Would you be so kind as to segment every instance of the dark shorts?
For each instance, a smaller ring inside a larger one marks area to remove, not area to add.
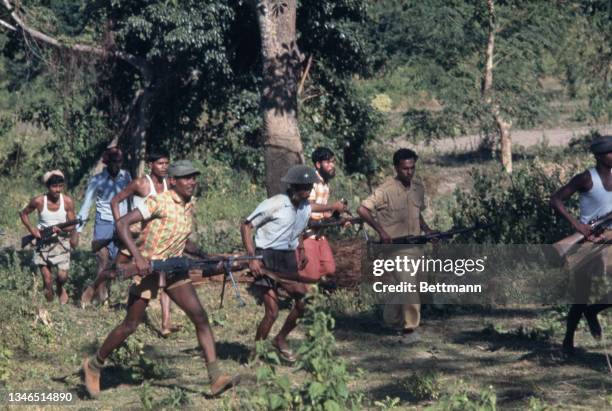
[[[290,276],[295,276],[298,270],[296,255],[295,250],[256,249],[256,254],[263,256],[263,261],[264,267],[272,271],[282,274],[286,274]],[[255,280],[253,284],[259,286],[270,288],[277,288],[278,284],[273,280],[264,276]]]

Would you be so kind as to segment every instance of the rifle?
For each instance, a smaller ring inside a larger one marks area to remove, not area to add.
[[[332,227],[341,226],[347,223],[358,225],[359,224],[363,224],[364,220],[360,217],[352,217],[348,218],[338,217],[332,217],[330,218],[324,219],[317,221],[310,221],[308,224],[308,228],[314,229],[327,228]]]
[[[428,234],[422,235],[414,235],[396,238],[392,240],[392,244],[424,244],[430,241],[437,239],[449,239],[457,235],[465,233],[488,228],[496,224],[491,223],[483,225],[478,224],[471,227],[457,227],[447,231],[443,232],[436,232]]]
[[[553,244],[553,247],[557,252],[560,258],[564,258],[568,253],[578,247],[578,246],[585,238],[582,233],[577,232]],[[601,234],[606,228],[612,224],[612,212],[610,212],[601,217],[596,217],[587,223],[591,228],[592,234],[596,236]]]
[[[159,272],[159,286],[164,288],[167,280],[193,269],[202,269],[202,274],[205,278],[214,276],[224,274],[221,296],[220,308],[223,307],[225,289],[228,277],[236,293],[240,306],[245,306],[246,304],[242,298],[232,272],[235,262],[242,262],[254,260],[262,260],[263,256],[222,256],[220,257],[212,257],[204,259],[194,259],[186,257],[174,257],[163,260],[150,260],[150,266],[151,272]],[[104,270],[100,275],[99,282],[113,278],[117,278],[121,280],[138,275],[138,271],[135,264],[129,264],[121,268]],[[219,263],[223,263],[223,272],[219,272]]]
[[[21,242],[21,248],[25,248],[29,244],[30,244],[36,239],[35,246],[36,250],[40,250],[44,246],[48,244],[54,234],[53,229],[55,227],[62,229],[69,227],[73,225],[79,225],[88,219],[76,218],[78,219],[71,220],[44,228],[39,230],[42,238],[38,239],[30,234],[22,237]]]

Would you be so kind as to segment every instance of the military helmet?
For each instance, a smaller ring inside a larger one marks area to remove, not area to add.
[[[313,184],[319,182],[320,180],[315,169],[304,165],[294,165],[288,170],[286,174],[282,177],[281,182],[289,184]]]

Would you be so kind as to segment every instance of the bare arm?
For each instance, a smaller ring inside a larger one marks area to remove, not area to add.
[[[341,212],[346,210],[347,206],[341,201],[337,201],[331,204],[325,204],[327,205],[319,204],[315,203],[314,200],[309,200],[312,212],[327,212],[332,211],[330,212],[336,211]]]
[[[40,232],[37,228],[32,225],[29,219],[29,214],[38,209],[41,196],[35,197],[31,199],[27,206],[22,210],[18,213],[23,224],[26,228],[30,234],[39,239],[41,238]]]
[[[188,239],[185,245],[184,251],[189,254],[190,254],[199,258],[205,259],[209,257],[209,255],[195,243]]]
[[[428,234],[434,232],[427,224],[423,217],[422,213],[420,213],[419,216],[419,220],[420,228],[423,233]]]
[[[67,215],[67,220],[75,220],[76,218],[75,214],[74,201],[69,197],[65,195],[64,196],[64,200],[65,208]],[[69,233],[73,231],[75,229],[76,225],[72,225],[64,228],[63,231]]]
[[[131,182],[121,191],[114,196],[111,200],[111,209],[113,216],[114,220],[117,221],[121,218],[119,204],[123,201],[127,199],[131,196],[135,194],[139,195],[143,197],[149,193],[141,193],[144,189],[141,179],[136,179]]]
[[[253,226],[250,221],[245,221],[240,225],[240,230],[243,244],[249,256],[255,256],[256,249],[255,244],[253,238]],[[256,275],[261,275],[262,264],[260,260],[251,260],[249,263],[249,267],[252,272]]]
[[[118,237],[128,249],[134,258],[134,261],[138,270],[141,275],[145,275],[149,273],[150,269],[150,263],[143,257],[135,243],[129,230],[130,225],[144,221],[144,219],[140,211],[137,209],[130,212],[119,219],[116,224]]]
[[[589,237],[591,233],[591,227],[587,224],[583,224],[570,213],[565,206],[565,202],[575,193],[588,191],[592,186],[592,182],[589,175],[588,172],[577,175],[571,179],[569,183],[565,185],[552,195],[550,199],[550,207],[567,220],[578,232],[582,233],[585,237]]]
[[[380,224],[376,221],[372,215],[370,210],[363,206],[359,206],[357,210],[358,215],[369,225],[376,230],[380,237],[381,243],[391,243],[392,239],[386,232]]]

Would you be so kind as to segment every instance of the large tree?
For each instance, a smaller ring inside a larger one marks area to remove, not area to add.
[[[266,171],[265,182],[268,195],[280,193],[284,188],[280,179],[291,166],[304,162],[303,148],[298,125],[298,103],[297,99],[298,83],[304,58],[298,47],[296,27],[297,0],[262,0],[254,3],[260,32],[262,61],[262,85],[261,106],[263,117],[263,129]]]

